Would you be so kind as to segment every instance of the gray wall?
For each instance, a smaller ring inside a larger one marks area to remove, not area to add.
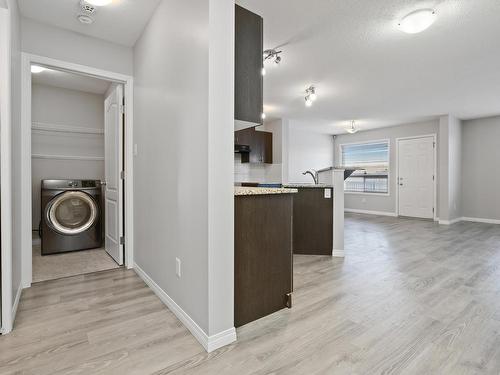
[[[348,134],[338,135],[335,140],[335,165],[340,164],[339,156],[340,154],[340,145],[346,143],[352,143],[386,139],[390,139],[390,182],[390,195],[376,195],[349,193],[345,193],[345,209],[352,209],[385,212],[393,214],[396,212],[396,138],[417,136],[421,135],[438,134],[439,128],[439,123],[437,119],[425,122],[403,125],[358,132],[355,134]]]
[[[463,148],[462,163],[463,167],[462,184],[462,216],[474,218],[500,220],[500,175],[498,174],[500,162],[500,117],[494,117],[463,121]]]
[[[104,130],[104,95],[95,94],[49,86],[33,84],[32,89],[32,122],[37,123]],[[37,230],[40,219],[40,183],[42,179],[87,179],[104,180],[104,160],[69,160],[37,158],[32,158],[32,228]],[[32,155],[55,155],[91,157],[104,157],[104,134],[83,134],[32,130]]]
[[[139,148],[134,164],[135,261],[196,323],[209,335],[231,328],[233,324],[233,160],[233,63],[234,34],[228,31],[234,29],[234,3],[227,0],[163,0],[134,48],[134,142]],[[180,258],[182,263],[182,278],[175,276],[175,257]]]

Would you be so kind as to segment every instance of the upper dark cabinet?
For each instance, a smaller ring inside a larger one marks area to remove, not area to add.
[[[270,132],[262,131],[258,131],[254,128],[240,130],[235,132],[235,144],[248,145],[250,149],[250,152],[246,154],[242,154],[241,161],[243,163],[260,163],[273,164],[273,149],[272,145],[273,139],[273,134]]]
[[[263,111],[263,78],[261,73],[263,65],[263,18],[237,5],[235,7],[235,114],[235,120],[257,124],[261,124],[261,115]]]

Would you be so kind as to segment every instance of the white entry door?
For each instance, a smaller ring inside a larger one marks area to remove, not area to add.
[[[122,208],[123,186],[121,176],[123,169],[123,89],[121,85],[116,85],[105,99],[105,184],[105,246],[106,250],[109,254],[119,265],[123,265],[123,245],[121,239],[123,236],[123,219]]]
[[[434,195],[435,163],[434,159],[435,155],[434,150],[435,145],[434,136],[418,138],[398,140],[398,171],[399,215],[404,216],[430,219],[434,217]]]

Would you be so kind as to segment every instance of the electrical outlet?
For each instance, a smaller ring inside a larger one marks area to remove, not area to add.
[[[178,258],[176,258],[176,275],[179,279],[181,276],[181,260]]]
[[[331,198],[331,189],[329,188],[325,188],[324,191],[324,198],[328,199]]]

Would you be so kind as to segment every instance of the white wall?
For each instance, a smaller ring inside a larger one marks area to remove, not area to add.
[[[71,127],[87,128],[100,130],[104,130],[104,95],[95,94],[49,86],[34,84],[32,88],[32,120],[34,124],[43,124]],[[72,160],[48,159],[33,157],[32,162],[32,229],[38,229],[40,218],[40,185],[42,179],[87,179],[104,180],[104,160]],[[32,155],[41,155],[97,157],[104,157],[104,134],[83,134],[32,130]]]
[[[22,51],[61,60],[93,67],[123,74],[132,75],[133,71],[133,63],[132,48],[116,44],[99,39],[63,29],[48,25],[23,17],[22,20]]]
[[[20,134],[21,122],[21,35],[20,16],[16,0],[9,0],[8,2],[11,13],[11,22],[12,42],[11,46],[12,58],[12,73],[11,77],[12,103],[12,134],[12,205],[12,263],[13,279],[12,286],[14,300],[21,287],[21,214],[21,175],[20,171],[21,149],[19,146],[21,142]]]
[[[351,193],[345,193],[345,208],[350,209],[385,212],[391,214],[395,214],[396,210],[396,146],[396,138],[409,137],[420,135],[438,134],[439,130],[439,124],[438,120],[419,123],[408,124],[359,132],[355,134],[348,134],[338,135],[335,140],[335,152],[336,164],[340,165],[340,145],[346,143],[351,143],[372,141],[386,139],[390,139],[390,150],[389,181],[390,191],[388,195],[374,195]]]
[[[294,120],[289,120],[284,125],[284,129],[286,144],[284,148],[284,170],[283,183],[313,183],[312,179],[310,175],[304,176],[302,173],[307,170],[314,169],[316,170],[333,166],[333,155],[334,143],[332,135],[318,133],[304,129],[301,127],[294,127]]]
[[[134,167],[135,262],[179,307],[209,337],[233,328],[233,183],[233,94],[234,34],[234,2],[227,0],[163,0],[134,48],[134,141],[138,146],[138,154],[135,158]],[[175,276],[175,257],[182,261],[182,278]]]
[[[462,184],[463,188],[462,195],[462,216],[472,218],[500,220],[500,175],[498,174],[500,162],[500,117],[494,117],[463,121],[463,125]]]
[[[462,167],[462,133],[460,120],[451,115],[445,115],[440,117],[439,122],[439,140],[438,144],[439,160],[439,192],[438,213],[440,221],[445,224],[460,218],[461,208],[461,203],[462,179],[461,175]]]

